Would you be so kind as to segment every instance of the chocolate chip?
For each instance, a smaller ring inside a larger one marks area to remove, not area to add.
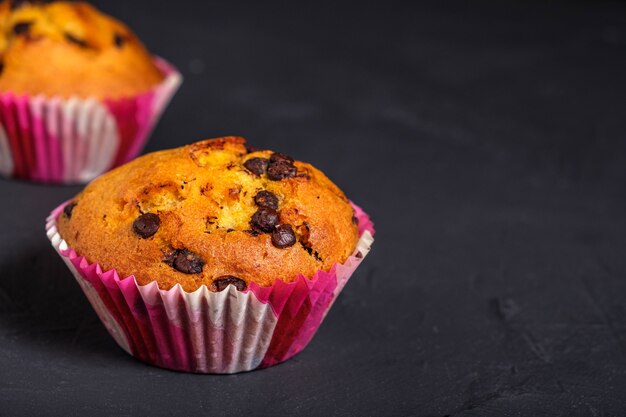
[[[178,249],[169,253],[164,257],[163,261],[178,271],[187,274],[192,274],[201,273],[203,268],[204,262],[199,256],[185,249]]]
[[[358,218],[354,215],[352,215],[352,222],[354,225],[358,225],[359,223]]]
[[[278,198],[273,193],[264,190],[259,192],[255,195],[254,200],[257,206],[261,207],[265,207],[273,209],[278,209]]]
[[[122,35],[120,33],[116,32],[114,35],[114,43],[117,48],[121,48],[124,44],[126,42],[126,38]]]
[[[82,48],[87,48],[89,47],[88,43],[84,40],[78,38],[71,34],[66,32],[65,35],[65,39],[69,42],[77,45]]]
[[[161,222],[159,216],[153,213],[146,213],[141,215],[134,221],[133,226],[133,231],[138,235],[143,238],[147,238],[153,236],[158,230]]]
[[[273,231],[275,227],[279,222],[279,216],[277,211],[271,208],[265,207],[261,208],[253,215],[250,223],[253,229],[262,232],[268,233]]]
[[[292,246],[296,243],[296,237],[291,225],[287,224],[282,224],[277,226],[272,233],[271,239],[274,246],[278,248],[284,248]]]
[[[251,158],[244,163],[244,167],[254,174],[259,176],[263,174],[266,170],[268,166],[269,162],[266,158]]]
[[[77,204],[78,203],[73,201],[65,206],[63,209],[63,211],[65,215],[68,219],[70,219],[72,215],[72,213]]]
[[[297,173],[297,169],[293,164],[286,161],[278,161],[278,162],[270,164],[267,170],[267,174],[269,179],[274,181],[278,181],[287,178],[291,178],[295,177]]]
[[[0,62],[0,74],[3,72],[4,68],[4,63],[2,62]]]
[[[247,288],[247,284],[243,279],[228,275],[224,275],[226,276],[221,276],[214,279],[212,286],[216,291],[220,292],[227,288],[231,284],[235,286],[238,291],[243,291]]]
[[[293,165],[294,159],[290,156],[282,153],[274,152],[270,157],[270,163],[287,162]]]
[[[294,160],[290,156],[280,153],[275,152],[271,155],[270,159],[270,163],[267,171],[268,179],[276,181],[281,180],[287,178],[294,178],[297,174],[297,170],[294,164]]]
[[[358,251],[355,256],[357,258],[362,259],[363,257],[363,256],[362,252]]]
[[[20,22],[16,23],[13,27],[13,32],[15,35],[19,35],[26,34],[30,29],[33,23],[32,21],[27,21],[25,22]]]

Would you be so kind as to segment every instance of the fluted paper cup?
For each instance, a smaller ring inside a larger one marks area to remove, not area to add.
[[[167,62],[155,57],[155,63],[165,76],[161,83],[145,93],[119,99],[71,98],[19,95],[8,92],[0,94],[0,174],[9,177],[48,183],[85,183],[99,175],[134,158],[138,155],[163,111],[182,81],[180,73]]]
[[[57,229],[57,220],[63,210],[64,204],[53,211],[47,220],[46,231],[53,246],[68,266],[110,334],[125,351],[143,361],[161,367],[181,371],[201,373],[234,373],[272,366],[288,359],[303,350],[312,338],[337,297],[355,270],[368,253],[373,242],[374,227],[368,216],[357,206],[353,205],[359,225],[360,238],[352,255],[343,263],[336,263],[328,272],[318,271],[311,279],[301,275],[289,283],[277,278],[273,285],[263,288],[252,282],[246,291],[239,291],[232,285],[220,292],[212,292],[204,285],[194,292],[186,292],[178,284],[169,290],[161,290],[154,281],[147,285],[139,285],[133,276],[120,277],[114,269],[105,271],[96,263],[91,263],[74,251],[60,236]]]

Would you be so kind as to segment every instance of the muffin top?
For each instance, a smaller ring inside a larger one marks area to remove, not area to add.
[[[310,278],[317,270],[329,270],[335,262],[344,262],[354,249],[358,238],[357,222],[352,207],[343,192],[321,172],[306,162],[295,161],[285,154],[246,148],[244,138],[226,137],[198,142],[184,147],[147,154],[101,176],[92,182],[65,207],[58,220],[59,233],[76,252],[91,262],[98,262],[105,270],[115,268],[121,278],[134,275],[141,286],[156,280],[161,289],[167,290],[178,283],[187,291],[194,291],[204,284],[212,291],[220,291],[232,284],[242,291],[253,281],[261,286],[271,285],[277,277],[289,283],[300,274]]]
[[[142,44],[126,26],[113,18],[103,14],[89,4],[81,2],[55,2],[12,0],[5,0],[0,5],[0,92],[11,92],[21,94],[71,97],[119,98],[147,91],[162,80],[163,76]]]

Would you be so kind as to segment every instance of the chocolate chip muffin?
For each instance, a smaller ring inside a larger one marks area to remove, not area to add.
[[[109,16],[103,14],[87,3],[79,2],[57,2],[13,0],[5,0],[0,5],[0,92],[11,92],[21,94],[69,97],[73,96],[115,99],[140,93],[148,90],[163,80],[164,76],[155,65],[152,58],[138,39],[125,25]]]
[[[169,289],[178,283],[187,291],[194,291],[204,284],[212,291],[221,291],[231,284],[243,291],[253,282],[261,286],[271,286],[277,278],[291,282],[300,274],[310,278],[317,270],[329,270],[335,262],[344,262],[353,251],[358,239],[358,230],[352,206],[341,190],[313,166],[276,152],[246,148],[244,139],[235,136],[198,142],[184,147],[148,154],[99,177],[90,184],[66,206],[58,221],[59,233],[78,254],[106,269],[115,268],[122,278],[133,274],[141,286],[155,280],[161,289]]]

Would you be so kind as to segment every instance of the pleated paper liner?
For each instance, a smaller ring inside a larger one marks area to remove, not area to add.
[[[143,148],[153,128],[182,81],[182,77],[174,67],[160,58],[155,58],[155,63],[166,77],[161,83],[147,92],[126,98],[100,100],[93,98],[84,99],[21,95],[10,93],[0,93],[0,174],[9,177],[48,183],[85,183],[99,175],[136,157]]]
[[[178,284],[169,290],[160,290],[155,282],[142,286],[132,276],[121,278],[114,269],[105,271],[96,263],[90,263],[70,248],[57,231],[56,223],[63,210],[64,204],[54,210],[47,220],[47,234],[54,247],[68,266],[110,334],[125,351],[143,361],[161,367],[181,371],[201,373],[233,373],[271,366],[287,360],[304,349],[312,338],[335,300],[352,274],[368,253],[373,242],[374,227],[367,214],[353,204],[359,224],[360,238],[353,254],[342,264],[336,263],[328,272],[318,271],[311,279],[299,275],[292,283],[277,279],[271,287],[261,287],[252,282],[246,291],[240,292],[231,285],[221,292],[210,292],[205,285],[193,292],[185,292]]]

